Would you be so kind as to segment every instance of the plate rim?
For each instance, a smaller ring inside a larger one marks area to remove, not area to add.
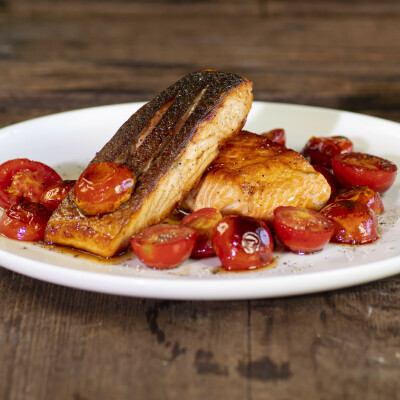
[[[275,293],[262,293],[244,294],[243,289],[236,295],[226,295],[232,291],[231,287],[240,287],[246,279],[231,279],[225,280],[196,278],[182,279],[182,277],[168,278],[129,276],[102,273],[97,271],[76,270],[67,266],[52,265],[27,258],[22,255],[10,253],[0,249],[0,262],[3,267],[10,270],[35,279],[72,288],[100,293],[137,297],[177,300],[236,300],[296,296],[349,287],[382,279],[400,273],[400,260],[400,255],[381,260],[373,261],[366,264],[321,271],[313,271],[300,274],[260,277],[261,280],[269,280],[273,282],[284,280],[289,281],[291,287],[293,281],[301,282],[310,280],[310,276],[318,278],[323,277],[326,282],[322,286],[304,290],[301,284],[298,290],[285,291],[280,289]],[[128,287],[124,282],[124,288],[140,288],[144,286],[150,281],[157,286],[161,286],[166,282],[173,282],[178,286],[190,286],[194,296],[192,297],[182,293],[163,293],[158,298],[157,293],[146,293],[146,291],[118,290],[114,288],[95,288],[84,279],[80,282],[71,283],[69,278],[78,273],[88,278],[96,277],[94,281],[110,280],[118,282],[122,279],[129,283]],[[146,102],[135,101],[126,103],[103,105],[65,111],[33,118],[0,128],[0,135],[11,129],[12,130],[28,124],[39,123],[46,119],[68,117],[74,113],[97,112],[107,108],[135,107],[134,111]],[[373,119],[386,124],[391,124],[400,130],[400,123],[379,117],[349,111],[318,106],[275,102],[254,101],[253,104],[263,106],[273,106],[294,108],[298,110],[306,109],[310,111],[346,114],[360,118]],[[31,263],[36,267],[55,268],[61,273],[54,278],[49,279],[36,272],[36,268],[31,273],[19,265],[24,262]],[[369,274],[369,279],[362,279],[354,275],[355,270],[364,269],[368,266],[368,270],[375,267],[379,269],[382,264],[387,266],[388,259],[391,266],[385,273],[378,276]],[[194,290],[198,283],[204,281],[210,286],[221,286],[222,281],[228,289],[220,290],[218,294],[204,293]],[[353,279],[339,285],[328,282],[331,275],[337,275],[338,269],[345,275],[353,275]],[[4,266],[4,254],[16,261],[17,267],[7,262]],[[58,279],[58,276],[63,277],[68,276],[68,282]]]

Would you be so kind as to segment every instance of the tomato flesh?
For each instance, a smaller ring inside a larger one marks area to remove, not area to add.
[[[109,162],[93,163],[87,168],[83,172],[78,179],[74,187],[74,201],[84,215],[94,215],[108,213],[116,210],[122,204],[130,198],[136,183],[136,179],[132,171],[127,167],[120,164]]]
[[[182,226],[186,226],[194,228],[197,233],[196,243],[192,252],[191,257],[197,259],[212,257],[216,255],[211,239],[214,227],[222,217],[221,213],[216,208],[204,208],[193,212],[183,218],[180,224]]]
[[[357,186],[347,189],[343,189],[334,194],[330,200],[332,202],[343,200],[350,200],[360,202],[367,205],[377,214],[382,214],[384,211],[384,207],[382,199],[379,193],[375,191],[367,186]]]
[[[286,146],[286,133],[284,129],[280,128],[277,128],[261,134],[261,136],[263,136],[269,139],[274,142],[276,142],[284,146]]]
[[[7,208],[12,205],[23,201],[38,202],[42,194],[47,187],[62,179],[57,172],[47,165],[40,162],[30,160],[25,158],[8,160],[0,166],[0,207]]]
[[[365,204],[350,200],[339,200],[324,207],[321,211],[321,213],[335,222],[335,231],[331,241],[336,243],[355,244],[359,245],[373,242],[377,240],[379,236],[378,231],[378,221],[375,212],[371,210],[371,208]]]
[[[265,222],[250,217],[234,216],[226,216],[221,219],[215,227],[212,237],[212,243],[224,269],[232,271],[256,269],[267,265],[271,263],[273,259],[273,252],[274,248],[273,239],[270,231]]]
[[[54,211],[70,191],[73,187],[76,182],[75,180],[63,180],[49,186],[42,194],[39,202],[44,205],[48,210]]]
[[[192,252],[196,242],[196,230],[190,227],[181,227],[176,225],[164,224],[158,224],[145,229],[133,236],[131,240],[131,248],[135,255],[146,265],[158,269],[169,269],[177,266],[186,260]]]
[[[387,191],[393,183],[397,174],[397,166],[390,161],[376,156],[365,153],[354,152],[350,153],[337,155],[332,158],[332,169],[337,180],[346,188],[354,186],[367,186],[381,194]]]
[[[331,160],[334,155],[339,154],[345,153],[353,151],[353,144],[351,140],[343,136],[333,136],[329,137],[311,137],[306,144],[303,150],[303,154],[309,156],[311,164],[321,165],[330,168],[331,166]]]
[[[302,208],[287,206],[279,206],[274,211],[274,218],[273,223],[275,234],[280,241],[286,248],[295,253],[302,254],[314,253],[320,251],[330,240],[334,232],[335,224],[319,212],[313,210]]]
[[[23,202],[11,205],[3,214],[0,220],[0,233],[9,238],[24,241],[31,241],[33,242],[43,240],[46,226],[51,214],[42,204],[30,202]]]

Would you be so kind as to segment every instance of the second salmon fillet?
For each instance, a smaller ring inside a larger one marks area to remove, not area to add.
[[[302,155],[268,139],[250,132],[243,131],[228,142],[202,178],[182,204],[183,208],[193,211],[207,207],[217,208],[223,214],[237,214],[267,220],[272,219],[274,209],[279,206],[295,206],[320,210],[328,200],[331,192],[330,187],[323,175],[315,171]]]

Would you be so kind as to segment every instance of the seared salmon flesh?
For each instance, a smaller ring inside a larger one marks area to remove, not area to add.
[[[207,171],[182,204],[183,208],[193,211],[206,207],[215,207],[223,214],[236,214],[260,218],[268,221],[272,219],[274,209],[279,206],[296,206],[319,210],[326,203],[330,196],[330,187],[323,175],[315,171],[302,155],[268,139],[250,132],[242,131],[228,142]]]
[[[47,226],[45,237],[45,242],[71,246],[105,257],[111,257],[123,251],[128,247],[131,236],[142,229],[163,220],[188,193],[214,159],[227,140],[237,134],[243,128],[252,103],[252,83],[246,79],[234,74],[206,70],[189,74],[162,92],[154,99],[145,105],[124,123],[114,136],[97,154],[91,162],[117,162],[128,166],[134,173],[137,179],[137,184],[131,198],[114,212],[92,216],[83,215],[73,201],[73,195],[71,191],[52,216]]]

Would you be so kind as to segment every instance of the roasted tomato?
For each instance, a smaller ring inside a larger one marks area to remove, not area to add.
[[[75,180],[63,180],[49,186],[42,194],[39,202],[48,208],[49,210],[54,211],[66,196],[73,187],[76,182]]]
[[[373,190],[367,186],[357,186],[347,189],[343,189],[335,193],[331,198],[330,202],[333,202],[343,200],[350,200],[357,201],[363,203],[367,205],[377,214],[382,214],[384,211],[384,207],[382,199],[378,192]]]
[[[364,153],[354,152],[353,153],[339,154],[333,157],[332,162],[332,168],[336,178],[344,187],[361,186],[367,186],[376,191],[382,194],[390,188],[396,178],[397,170],[397,166],[388,160],[372,155]]]
[[[193,228],[167,224],[159,224],[147,228],[133,236],[131,240],[131,247],[135,255],[144,263],[148,266],[159,269],[169,269],[177,266],[186,260],[192,252],[196,242],[196,230]]]
[[[261,136],[267,137],[269,139],[274,142],[276,142],[282,145],[286,146],[286,135],[285,130],[280,128],[277,128],[261,134]]]
[[[319,251],[328,243],[333,235],[335,228],[335,223],[318,212],[313,210],[302,208],[287,206],[282,206],[274,209],[274,217],[273,224],[275,233],[277,237],[286,248],[293,252],[301,254],[307,254]]]
[[[353,144],[350,139],[343,136],[334,136],[330,137],[311,137],[305,146],[303,150],[303,154],[309,156],[311,164],[321,165],[330,168],[331,166],[331,159],[334,155],[339,154],[345,153],[353,151]]]
[[[372,211],[370,207],[362,203],[350,200],[342,200],[329,204],[322,209],[321,213],[335,222],[335,231],[331,240],[332,242],[348,244],[365,244],[373,242],[378,239],[378,222],[376,214]]]
[[[78,179],[74,187],[74,201],[84,215],[89,215],[104,214],[115,210],[130,198],[136,182],[133,172],[127,167],[120,164],[109,162],[93,163],[84,170]]]
[[[180,210],[181,209],[175,209],[161,222],[164,224],[180,225],[181,222],[184,217],[188,215],[188,213]]]
[[[341,188],[341,186],[331,171],[326,167],[319,165],[313,165],[313,168],[324,176],[331,188],[331,193],[333,193],[337,191]]]
[[[182,226],[186,226],[194,228],[197,233],[197,237],[195,246],[190,257],[197,259],[211,257],[216,255],[211,239],[214,227],[222,217],[221,213],[216,208],[204,208],[193,212],[190,214],[184,217],[180,224]]]
[[[274,248],[273,239],[268,227],[264,222],[250,217],[234,216],[226,216],[221,219],[215,227],[212,237],[212,242],[218,256],[224,269],[233,271],[254,269],[265,266],[271,263],[273,259],[273,252]]]
[[[51,214],[51,213],[46,207],[39,203],[27,202],[22,202],[20,203],[11,205],[3,214],[0,220],[0,233],[9,238],[24,241],[36,241],[43,240],[46,226]]]
[[[52,168],[40,162],[34,161],[24,158],[20,158],[7,161],[0,165],[0,207],[7,208],[13,204],[18,203],[23,201],[38,202],[44,190],[50,185],[62,179]]]

